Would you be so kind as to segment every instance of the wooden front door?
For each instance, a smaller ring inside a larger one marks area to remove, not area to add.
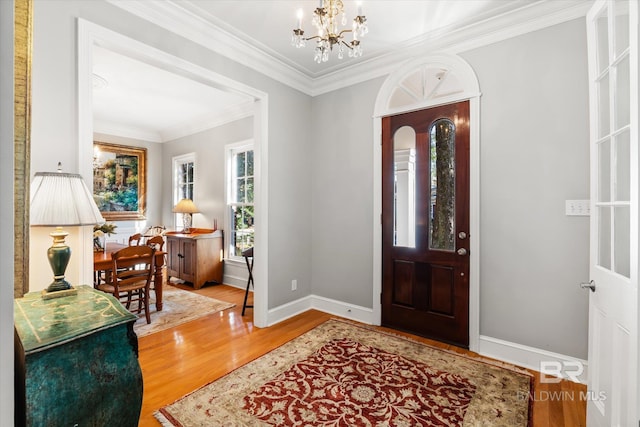
[[[465,101],[414,112],[382,118],[382,161],[382,325],[466,347],[469,342],[469,102]]]

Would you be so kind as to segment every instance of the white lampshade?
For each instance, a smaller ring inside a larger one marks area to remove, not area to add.
[[[195,213],[199,213],[199,211],[192,200],[190,199],[185,199],[187,198],[181,200],[177,203],[173,209],[174,214],[175,213],[187,213],[191,214]]]
[[[101,224],[105,222],[91,194],[80,174],[64,173],[59,170],[58,172],[42,172],[36,173],[31,184],[30,219],[30,226],[76,226]]]
[[[68,233],[61,228],[65,226],[78,226],[99,224],[105,222],[94,200],[92,195],[79,174],[63,173],[59,162],[57,172],[42,172],[36,173],[31,184],[31,197],[30,226],[56,226],[55,230],[50,234],[53,239],[53,245],[47,250],[47,256],[54,275],[54,280],[43,293],[43,299],[53,298],[76,294],[77,292],[65,278],[65,273],[71,254],[71,250],[66,244],[65,239]]]

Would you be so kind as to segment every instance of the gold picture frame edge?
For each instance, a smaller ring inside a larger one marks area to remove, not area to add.
[[[146,220],[146,182],[147,178],[146,167],[147,148],[143,147],[139,147],[117,144],[94,140],[94,150],[97,145],[101,150],[109,152],[121,153],[129,155],[135,155],[139,157],[138,164],[138,211],[134,212],[122,212],[100,211],[106,221]]]
[[[14,298],[19,298],[29,291],[29,213],[30,153],[31,94],[31,73],[33,0],[14,0]]]

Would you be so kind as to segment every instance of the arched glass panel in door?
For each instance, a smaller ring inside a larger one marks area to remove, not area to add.
[[[430,177],[429,232],[429,248],[434,250],[455,251],[455,189],[455,125],[451,120],[442,118],[435,121],[429,129]]]
[[[416,132],[409,126],[403,126],[395,132],[393,137],[394,151],[394,229],[393,244],[397,247],[404,247],[415,248],[416,244],[416,158]]]

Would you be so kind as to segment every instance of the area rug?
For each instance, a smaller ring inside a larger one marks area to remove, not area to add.
[[[155,292],[151,291],[150,309],[151,323],[147,324],[144,314],[134,323],[134,330],[139,338],[166,329],[185,323],[206,315],[224,310],[235,306],[235,304],[222,301],[177,288],[172,286],[164,285],[163,290],[163,307],[162,311],[157,311],[155,303]]]
[[[529,426],[532,376],[525,370],[506,364],[482,361],[450,351],[441,350],[398,335],[377,331],[373,328],[342,320],[332,319],[276,349],[157,411],[154,416],[165,426],[333,426],[337,427],[368,426]]]

